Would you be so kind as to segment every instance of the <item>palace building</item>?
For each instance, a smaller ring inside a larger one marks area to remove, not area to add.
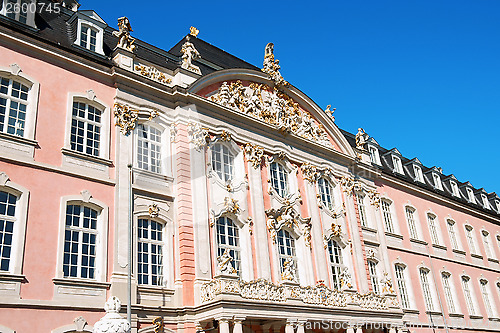
[[[133,22],[124,17],[107,23],[93,10],[80,10],[77,0],[0,0],[0,263],[0,332],[126,332],[127,306],[130,310],[131,332],[226,333],[498,332],[500,325],[500,197],[404,155],[395,148],[386,150],[360,128],[356,134],[342,130],[328,107],[326,111],[281,75],[273,44],[263,45],[263,64],[252,65],[199,38],[195,27],[167,52],[131,36]]]

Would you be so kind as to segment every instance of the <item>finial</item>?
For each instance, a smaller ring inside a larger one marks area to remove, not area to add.
[[[190,35],[195,36],[193,37],[197,37],[198,33],[199,35],[199,31],[196,27],[192,26],[190,28]]]
[[[282,76],[279,71],[280,67],[279,60],[275,60],[274,53],[274,43],[268,43],[265,48],[265,54],[262,71],[265,73],[267,73],[277,86],[283,85],[284,86],[288,86],[289,84]]]

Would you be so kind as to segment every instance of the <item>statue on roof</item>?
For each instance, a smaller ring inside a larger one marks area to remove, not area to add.
[[[356,143],[356,148],[362,150],[364,150],[364,146],[369,137],[362,128],[358,128],[358,132],[355,137]]]
[[[326,110],[325,108],[325,113],[326,113],[331,116],[333,123],[335,120],[334,113],[336,109],[337,108],[333,108],[333,110],[331,110],[331,105],[327,105]]]
[[[190,42],[190,37],[188,36],[186,37],[186,41],[182,46],[181,50],[182,56],[182,61],[181,68],[191,71],[198,74],[201,74],[201,71],[199,67],[193,64],[193,61],[197,59],[202,58],[201,57],[200,53],[196,50],[195,46]]]
[[[135,50],[136,46],[134,45],[135,39],[130,36],[130,32],[132,32],[133,31],[130,24],[129,19],[126,17],[122,17],[118,19],[118,23],[119,31],[115,31],[114,30],[113,35],[119,38],[118,42],[117,47],[125,49],[131,52]]]
[[[265,56],[262,71],[270,76],[277,86],[281,85],[288,86],[289,84],[282,76],[279,71],[280,67],[279,60],[275,60],[274,53],[274,43],[267,43],[265,50]]]

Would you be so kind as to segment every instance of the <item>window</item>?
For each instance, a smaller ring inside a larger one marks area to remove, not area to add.
[[[69,204],[66,209],[66,218],[64,244],[63,267],[63,277],[70,277],[94,279],[96,266],[96,246],[98,233],[97,228],[97,220],[98,212],[95,210],[86,206]]]
[[[212,148],[212,168],[217,174],[221,180],[225,182],[229,182],[232,180],[233,176],[234,162],[234,158],[230,151],[228,147],[219,143],[215,143]]]
[[[427,214],[427,218],[432,242],[434,244],[439,244],[439,240],[437,228],[436,223],[436,216],[432,214]]]
[[[466,225],[465,227],[466,237],[471,254],[472,253],[477,253],[476,251],[475,242],[473,234],[473,230],[472,226]]]
[[[393,154],[392,158],[393,164],[394,169],[393,170],[398,173],[403,174],[402,163],[401,165],[401,160],[398,156],[394,156]]]
[[[356,199],[358,207],[360,221],[362,226],[368,226],[368,222],[367,218],[366,207],[364,203],[365,197],[364,195],[358,192],[357,194],[356,192]]]
[[[483,241],[486,253],[487,258],[494,258],[491,246],[490,237],[489,233],[485,230],[484,229],[481,233],[483,237]]]
[[[4,15],[21,23],[29,25],[34,27],[34,15],[36,7],[36,2],[29,0],[6,0],[4,3],[3,8],[1,12]]]
[[[97,39],[98,31],[86,25],[82,25],[81,27],[80,42],[80,46],[81,46],[94,52],[96,51]]]
[[[482,199],[483,203],[483,207],[486,209],[490,209],[490,206],[486,195],[485,194],[481,194]]]
[[[500,202],[499,200],[495,200],[495,202],[496,208],[498,213],[500,213]]]
[[[407,220],[408,224],[409,232],[411,238],[418,239],[418,234],[416,226],[415,215],[415,209],[414,209],[410,207],[406,207],[405,210]]]
[[[372,146],[369,146],[370,158],[372,163],[379,165],[381,164],[380,161],[380,159],[378,149]]]
[[[470,288],[470,278],[463,276],[462,279],[462,286],[467,305],[469,313],[469,315],[475,315],[476,313],[473,298],[472,292]]]
[[[239,240],[239,231],[237,226],[233,222],[230,218],[224,216],[219,218],[218,219],[216,224],[217,250],[217,256],[222,256],[224,252],[228,249],[230,255],[233,259],[231,263],[239,276],[240,275],[241,267],[240,249]]]
[[[431,287],[429,283],[429,270],[422,268],[419,271],[420,279],[422,287],[423,293],[426,309],[428,311],[434,311],[434,307],[431,290]]]
[[[19,81],[5,77],[0,77],[0,132],[14,135],[22,137],[25,137],[25,126],[27,116],[29,87]]]
[[[82,102],[74,101],[73,103],[71,124],[70,147],[72,150],[94,156],[100,156],[101,126],[101,119],[102,111],[93,106]]]
[[[401,265],[395,265],[396,279],[399,292],[401,298],[402,306],[402,307],[406,309],[410,308],[410,303],[408,294],[408,290],[406,285],[405,272],[405,267]]]
[[[449,313],[457,313],[454,300],[453,291],[451,287],[451,278],[450,274],[442,272],[442,280],[444,291],[446,301],[448,308]]]
[[[436,173],[432,173],[433,180],[434,182],[434,186],[436,189],[443,190],[443,189],[440,176]]]
[[[413,167],[415,175],[415,180],[416,180],[423,183],[424,181],[423,175],[421,167],[417,165],[413,165]]]
[[[276,162],[272,162],[270,167],[271,173],[271,180],[272,186],[278,194],[278,195],[282,197],[286,197],[288,193],[288,176],[286,171],[282,164]]]
[[[456,197],[460,197],[459,190],[457,183],[453,181],[450,182],[450,183],[452,191],[452,195]]]
[[[332,186],[330,184],[328,180],[323,177],[322,177],[318,179],[318,186],[322,203],[329,209],[332,210],[334,205],[333,196]]]
[[[391,210],[391,204],[390,202],[386,200],[382,200],[381,202],[383,217],[386,229],[386,231],[390,233],[394,233],[394,228],[392,215]]]
[[[280,268],[280,272],[283,273],[286,267],[285,262],[290,262],[294,271],[295,277],[297,277],[297,261],[295,249],[295,241],[288,231],[281,229],[278,233],[277,237],[278,243],[278,249]]]
[[[453,249],[459,249],[458,242],[455,229],[456,225],[454,221],[452,220],[447,220],[448,231],[450,239],[451,244]]]
[[[372,260],[368,260],[369,276],[372,285],[373,291],[376,295],[380,294],[380,286],[377,271],[377,264],[376,262]]]
[[[332,277],[332,285],[334,289],[341,290],[341,275],[343,268],[342,251],[338,243],[331,239],[328,243],[328,247]]]
[[[163,257],[163,251],[164,247],[163,238],[163,224],[149,219],[138,219],[138,260],[137,258],[138,268],[137,275],[139,284],[158,286],[164,286]]]
[[[480,282],[480,287],[483,300],[487,313],[489,319],[495,316],[494,313],[493,306],[491,302],[491,299],[489,290],[488,281],[481,279]]]
[[[17,197],[11,193],[0,191],[0,271],[9,272],[12,253],[14,230],[14,226],[16,222],[16,207]]]
[[[475,203],[475,199],[473,191],[471,188],[466,188],[466,191],[468,195],[468,199],[470,203]]]
[[[137,166],[142,169],[157,173],[162,173],[161,162],[161,131],[149,125],[139,124],[137,131]]]

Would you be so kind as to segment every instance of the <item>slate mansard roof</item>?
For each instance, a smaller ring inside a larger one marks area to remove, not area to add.
[[[87,50],[75,44],[78,28],[78,20],[72,18],[78,13],[86,15],[95,12],[89,11],[76,11],[79,5],[75,0],[38,0],[37,3],[47,3],[57,2],[65,4],[60,13],[42,11],[35,14],[35,29],[0,14],[0,29],[24,34],[52,46],[74,54],[110,68],[113,68],[112,54],[118,42],[118,38],[112,34],[117,30],[109,26],[104,21],[103,55]],[[452,175],[443,175],[440,171],[438,173],[443,185],[443,190],[436,189],[433,184],[432,172],[438,170],[421,165],[424,176],[424,182],[417,182],[410,166],[417,159],[410,159],[400,156],[404,172],[403,174],[395,172],[391,159],[387,157],[389,150],[377,145],[380,155],[381,165],[372,165],[378,168],[384,173],[445,197],[493,215],[500,216],[500,198],[494,193],[488,193],[482,189],[473,188],[468,182],[460,182]],[[218,48],[196,37],[187,35],[168,51],[163,50],[136,38],[135,44],[136,48],[134,52],[138,58],[172,71],[177,70],[181,64],[181,47],[189,36],[190,40],[201,55],[201,59],[195,61],[203,76],[222,69],[239,68],[260,71],[260,68],[253,65]],[[341,130],[351,146],[356,149],[355,136],[351,133]],[[452,195],[452,190],[449,184],[450,179],[458,185],[460,193],[459,197]],[[467,187],[472,188],[475,198],[475,203],[468,201]],[[489,208],[484,208],[481,194],[486,194],[489,202]],[[1,6],[4,1],[0,1]]]

